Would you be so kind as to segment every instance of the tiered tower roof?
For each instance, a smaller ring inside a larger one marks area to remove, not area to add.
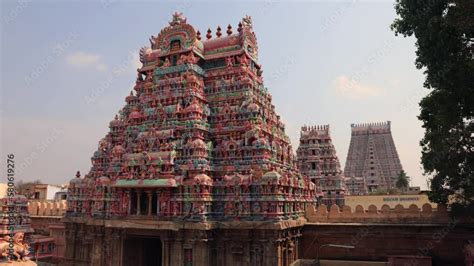
[[[72,180],[68,216],[125,216],[136,215],[157,216],[163,219],[242,219],[255,220],[296,218],[302,215],[307,204],[312,204],[316,187],[308,178],[304,178],[298,171],[284,124],[276,113],[270,94],[263,84],[261,65],[257,64],[258,48],[251,18],[247,16],[239,24],[235,34],[230,24],[224,34],[219,26],[214,39],[209,29],[205,41],[200,32],[195,30],[180,13],[175,13],[171,22],[157,35],[150,38],[151,47],[143,47],[140,51],[140,60],[143,66],[137,70],[136,84],[131,94],[125,98],[126,104],[110,124],[110,131],[99,144],[99,148],[92,157],[92,169],[83,179],[79,176]]]
[[[355,124],[351,124],[351,131],[352,135],[344,173],[345,177],[355,177],[365,179],[369,192],[379,189],[387,190],[395,187],[395,183],[398,176],[402,169],[398,155],[391,132],[391,121],[382,122]]]
[[[309,177],[321,190],[321,195],[323,203],[329,206],[333,204],[343,205],[344,201],[345,187],[340,165],[330,134],[330,129],[329,125],[317,125],[315,126],[302,126],[300,136],[300,144],[297,150],[297,156],[298,166],[301,172]]]

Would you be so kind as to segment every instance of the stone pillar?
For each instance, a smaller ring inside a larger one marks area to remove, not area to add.
[[[79,245],[77,246],[79,250],[80,253],[79,260],[80,265],[96,265],[93,263],[93,259],[96,254],[94,253],[98,251],[98,249],[94,249],[94,240],[95,236],[93,230],[93,226],[84,226],[82,232],[80,230],[80,235],[82,235]],[[99,255],[98,255],[100,258],[100,249],[99,251]],[[98,244],[96,244],[96,246],[101,246]]]
[[[66,223],[65,230],[66,228],[66,244],[65,259],[65,263],[72,263],[75,257],[75,245],[76,239],[75,235],[76,231],[75,225],[72,223]]]
[[[243,252],[243,256],[242,261],[241,261],[243,265],[251,265],[252,259],[252,253],[250,250],[251,246],[251,240],[247,238],[248,231],[245,231],[245,239],[242,240],[243,243],[242,248]]]
[[[131,202],[132,204],[131,197],[131,193],[128,191],[124,192],[126,193],[126,196],[128,200],[127,209],[127,215],[130,215],[131,213]]]
[[[107,264],[107,266],[121,266],[122,264],[122,252],[123,238],[124,234],[123,230],[118,229],[114,229],[110,234],[110,239],[111,243],[110,248],[110,255],[109,253],[107,260],[106,258]]]
[[[143,192],[139,191],[138,191],[136,192],[137,196],[137,210],[136,214],[139,215],[140,215],[141,209],[141,201],[140,203],[141,197],[141,193]]]
[[[156,192],[157,196],[157,200],[156,198],[157,202],[157,213],[155,214],[160,215],[160,202],[159,198],[160,196],[158,191]]]
[[[278,239],[270,236],[266,234],[265,237],[265,241],[261,241],[264,246],[264,252],[263,257],[264,261],[263,265],[268,266],[278,265],[279,266],[281,265],[281,260],[280,243]]]
[[[148,211],[147,209],[148,213],[148,216],[151,216],[152,212],[152,192],[148,191],[147,193],[148,199]]]
[[[298,235],[293,239],[295,239],[294,242],[294,249],[295,257],[294,255],[295,260],[299,259],[299,247],[300,249],[299,241],[299,237]]]
[[[162,260],[164,266],[173,265],[170,260],[171,252],[170,244],[170,240],[166,237],[167,238],[162,239]]]
[[[120,235],[118,229],[106,228],[105,231],[105,235],[103,245],[104,243],[104,251],[102,261],[102,265],[107,266],[121,266],[121,254],[120,250],[121,246]]]
[[[111,230],[113,229],[105,229],[104,237],[103,242],[103,249],[101,265],[105,266],[109,266],[111,265],[110,262],[111,255],[113,251],[112,247],[113,243],[112,239],[111,238]]]
[[[210,245],[208,237],[208,232],[205,230],[192,230],[190,233],[195,240],[191,240],[192,247],[193,251],[193,265],[203,266],[207,265],[211,265],[210,259],[209,257],[210,249]]]
[[[171,248],[172,252],[169,256],[170,260],[170,265],[183,265],[183,233],[182,231],[178,231],[176,232],[172,232],[171,238],[172,240],[170,248]]]
[[[278,261],[276,265],[281,266],[283,265],[283,257],[282,259],[283,250],[281,241],[278,241],[277,244],[277,257]]]
[[[102,266],[102,264],[103,258],[102,258],[104,246],[105,244],[103,240],[104,234],[98,230],[102,229],[100,228],[94,228],[96,231],[92,234],[93,239],[91,239],[92,243],[91,266]]]
[[[221,241],[216,238],[213,240],[217,242],[215,246],[216,246],[217,252],[217,257],[215,260],[217,261],[217,265],[225,265],[226,259],[225,261],[226,251],[226,241]]]
[[[78,232],[76,237],[75,240],[75,246],[76,248],[74,256],[74,260],[85,260],[85,256],[84,255],[86,252],[86,245],[85,247],[87,236],[86,238],[85,229],[85,225],[80,225],[78,229],[77,227]]]

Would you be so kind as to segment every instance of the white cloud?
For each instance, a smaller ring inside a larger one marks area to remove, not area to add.
[[[131,55],[130,63],[133,71],[135,73],[137,69],[141,68],[142,67],[142,63],[140,61],[139,57],[139,53],[137,52],[132,52]]]
[[[79,67],[93,67],[97,70],[99,71],[103,71],[107,69],[107,65],[103,62],[100,55],[88,53],[80,51],[76,51],[78,52],[71,53],[66,56],[66,60],[69,65]]]
[[[401,80],[397,79],[393,79],[395,80],[391,80],[389,83],[391,87],[395,88],[399,88],[401,85]]]
[[[384,91],[381,88],[367,84],[364,84],[353,78],[350,78],[344,75],[341,75],[336,78],[334,82],[335,91],[337,95],[347,98],[360,99],[378,96]]]

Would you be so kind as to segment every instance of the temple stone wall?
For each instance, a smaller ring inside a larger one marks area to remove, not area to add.
[[[355,249],[348,249],[324,247],[320,250],[320,258],[325,259],[352,260],[387,261],[389,257],[397,255],[428,256],[432,258],[433,265],[464,265],[464,257],[463,250],[468,240],[473,240],[473,226],[464,224],[453,225],[439,224],[426,225],[404,224],[338,224],[334,223],[320,224],[305,224],[302,233],[301,248],[300,253],[302,259],[315,259],[320,246],[326,244],[353,245]],[[413,263],[400,265],[416,265],[414,260]]]
[[[314,259],[319,251],[320,258],[344,260],[362,260],[385,261],[397,256],[407,256],[404,260],[410,260],[407,265],[420,265],[417,260],[412,259],[408,256],[422,257],[431,257],[434,265],[462,265],[465,257],[463,251],[469,242],[474,240],[474,220],[468,217],[458,218],[451,218],[449,213],[444,206],[439,205],[435,209],[428,203],[419,208],[415,204],[405,209],[401,204],[392,209],[386,205],[379,209],[373,204],[366,209],[359,205],[353,210],[347,206],[340,208],[334,204],[330,209],[323,205],[318,208],[309,208],[306,213],[307,223],[303,226],[300,254],[300,259]],[[332,244],[354,246],[354,249],[348,249],[329,247],[321,247],[326,244]]]
[[[362,223],[401,224],[431,224],[435,223],[442,224],[447,224],[452,221],[446,209],[443,205],[438,205],[437,208],[433,208],[430,204],[425,204],[420,208],[413,204],[406,208],[401,205],[396,205],[395,208],[391,208],[387,205],[382,206],[379,210],[375,205],[371,205],[366,209],[361,205],[359,205],[354,209],[348,206],[344,206],[341,208],[336,205],[332,205],[328,211],[327,206],[322,205],[317,208],[309,207],[306,211],[306,218],[309,223]],[[463,223],[468,221],[461,220]]]
[[[299,258],[299,246],[301,235],[301,226],[304,221],[296,222],[265,223],[243,222],[237,227],[236,222],[224,223],[203,222],[192,225],[188,223],[174,223],[166,225],[171,229],[153,230],[146,228],[121,228],[116,224],[111,228],[100,225],[101,221],[69,221],[65,218],[65,222],[67,230],[66,238],[67,248],[66,255],[62,265],[113,265],[124,266],[131,265],[130,261],[134,261],[136,266],[140,266],[140,260],[147,254],[143,254],[144,247],[134,250],[124,250],[133,249],[140,244],[133,246],[127,245],[127,241],[138,238],[147,239],[152,237],[161,241],[161,265],[186,265],[186,262],[192,262],[192,265],[249,265],[258,265],[279,266],[289,265]],[[132,221],[118,221],[124,225]]]
[[[162,265],[184,265],[190,254],[193,265],[289,265],[298,259],[313,260],[323,244],[352,245],[355,249],[347,249],[324,247],[319,251],[321,259],[380,261],[387,261],[395,257],[404,257],[405,262],[411,256],[432,258],[433,265],[462,265],[465,256],[463,252],[468,242],[474,240],[474,222],[468,219],[451,219],[448,211],[440,204],[436,209],[427,204],[419,208],[414,205],[406,208],[400,205],[393,208],[370,206],[366,209],[359,205],[353,210],[347,206],[340,208],[334,204],[330,209],[323,205],[318,208],[309,208],[306,212],[306,218],[298,221],[283,221],[276,223],[262,223],[247,221],[189,223],[137,220],[90,220],[78,218],[64,218],[67,234],[67,253],[63,265],[111,265],[126,266],[123,259],[125,242],[132,237],[158,237],[162,242]],[[134,223],[136,228],[124,228]]]

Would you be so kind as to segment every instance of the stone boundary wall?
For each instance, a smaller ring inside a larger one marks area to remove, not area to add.
[[[28,203],[28,212],[30,216],[63,216],[66,212],[67,207],[66,202],[66,200],[30,200]]]
[[[392,208],[387,205],[383,205],[379,210],[375,205],[371,205],[366,209],[359,205],[353,210],[348,206],[344,206],[341,208],[336,205],[332,205],[329,210],[326,205],[322,205],[317,208],[313,207],[307,207],[305,215],[308,223],[373,223],[396,224],[442,224],[449,223],[451,220],[448,212],[445,206],[439,204],[435,209],[429,204],[425,204],[420,208],[414,204],[413,204],[406,208],[399,204]]]

